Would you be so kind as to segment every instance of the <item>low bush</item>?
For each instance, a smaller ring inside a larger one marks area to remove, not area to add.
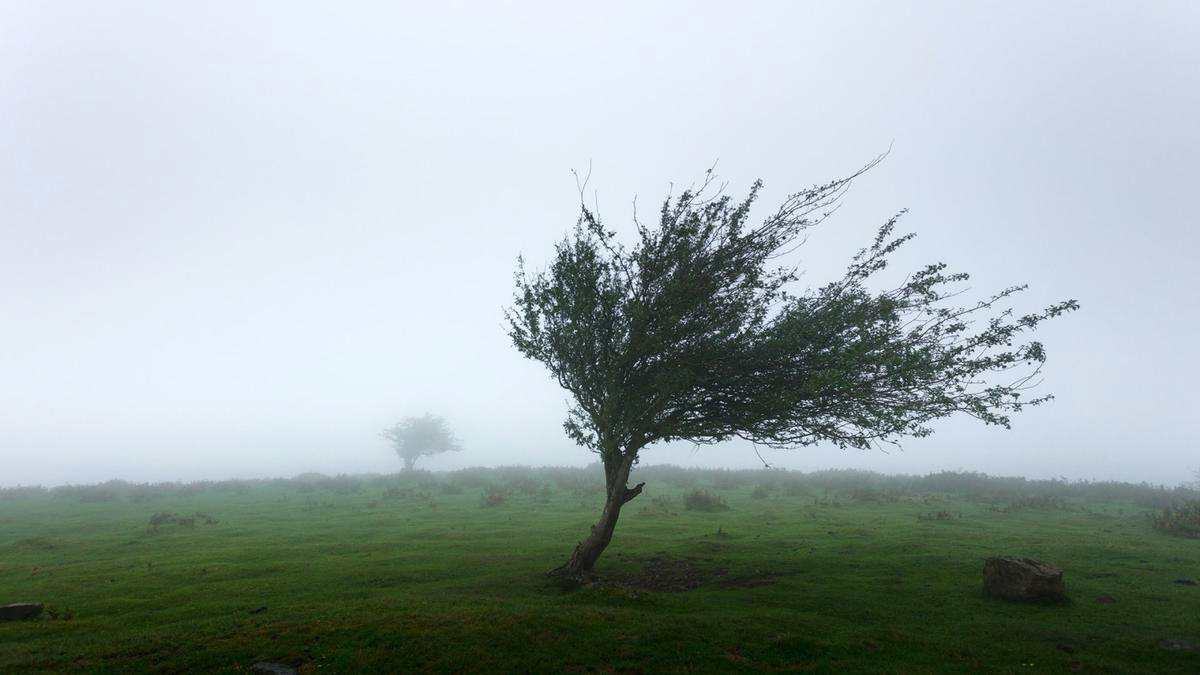
[[[506,492],[499,488],[491,487],[482,494],[481,499],[481,507],[498,507],[505,503],[506,499]]]
[[[961,514],[953,514],[945,510],[938,510],[940,511],[931,512],[924,514],[917,514],[917,518],[920,520],[933,521],[947,521],[957,519],[955,518],[961,519]]]
[[[713,494],[703,490],[696,489],[692,491],[685,496],[685,509],[693,511],[712,512],[728,510],[729,506],[725,502],[719,495]]]
[[[0,501],[25,499],[45,496],[50,493],[47,489],[41,486],[18,486],[9,488],[0,488]]]
[[[199,522],[208,525],[213,525],[219,522],[210,515],[200,512],[196,512],[192,515],[188,516],[182,516],[176,513],[164,512],[158,512],[150,517],[147,533],[152,534],[157,534],[162,526],[168,526],[193,527]]]
[[[1174,506],[1168,506],[1159,513],[1148,515],[1153,528],[1168,534],[1193,538],[1200,538],[1200,499],[1193,499]]]

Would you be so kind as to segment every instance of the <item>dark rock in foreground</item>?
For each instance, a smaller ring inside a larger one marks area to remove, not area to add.
[[[994,596],[1017,600],[1061,601],[1066,599],[1062,570],[1056,566],[1042,561],[1025,558],[1003,557],[994,557],[987,560],[984,567],[984,588],[987,593]]]
[[[298,671],[290,666],[284,664],[268,662],[257,662],[252,667],[252,673],[256,675],[297,675]]]
[[[38,617],[42,612],[44,608],[43,604],[39,603],[18,603],[0,607],[0,621],[29,619]]]

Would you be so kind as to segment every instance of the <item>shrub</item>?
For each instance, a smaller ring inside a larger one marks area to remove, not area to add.
[[[158,512],[151,516],[149,520],[149,525],[147,529],[147,534],[155,534],[160,531],[160,527],[170,525],[185,527],[194,527],[198,521],[208,525],[217,524],[219,521],[207,514],[200,512],[196,512],[190,516],[182,516],[176,513],[164,512]]]
[[[765,485],[760,484],[756,486],[751,495],[752,499],[765,499],[769,497],[771,491],[769,487]]]
[[[719,495],[713,494],[703,490],[697,489],[689,493],[685,497],[685,507],[687,510],[707,512],[725,511],[729,508],[725,502]]]
[[[1168,534],[1194,538],[1200,538],[1200,499],[1193,499],[1174,506],[1169,506],[1163,509],[1161,513],[1148,515],[1153,528]]]
[[[16,500],[29,498],[42,497],[50,493],[47,489],[41,486],[17,486],[9,488],[0,488],[0,501]]]
[[[920,520],[933,521],[945,521],[954,520],[956,517],[961,519],[961,514],[956,515],[944,510],[939,510],[941,511],[930,512],[926,514],[917,514],[917,518]]]
[[[506,500],[506,494],[504,490],[495,487],[491,487],[481,495],[481,507],[496,507],[502,505]]]

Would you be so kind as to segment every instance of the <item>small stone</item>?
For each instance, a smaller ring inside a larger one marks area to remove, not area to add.
[[[285,664],[269,662],[257,662],[252,667],[252,673],[255,675],[298,675],[298,671],[294,668]]]
[[[1066,599],[1062,570],[1055,565],[1034,559],[1009,557],[994,557],[987,560],[983,569],[985,591],[991,595],[1016,600],[1062,600]]]
[[[16,603],[0,607],[0,621],[29,619],[38,617],[42,612],[45,606],[41,603]]]
[[[264,606],[259,607],[249,611],[250,614],[259,614],[268,611],[268,607]]]
[[[1161,640],[1157,645],[1161,648],[1176,651],[1200,651],[1200,647],[1181,640],[1168,640]]]
[[[1196,580],[1183,578],[1173,580],[1173,583],[1178,584],[1192,586],[1198,585],[1198,582]]]
[[[1118,601],[1113,597],[1108,595],[1098,597],[1096,601],[1103,604],[1113,604]]]

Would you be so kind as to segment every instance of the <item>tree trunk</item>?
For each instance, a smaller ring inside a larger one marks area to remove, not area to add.
[[[405,464],[404,469],[405,472],[409,472],[413,471],[417,457],[415,456],[404,456],[403,459]]]
[[[626,486],[634,458],[631,452],[628,457],[617,457],[610,461],[605,461],[607,495],[605,505],[599,520],[592,528],[589,536],[578,544],[567,563],[551,571],[547,574],[560,577],[565,586],[574,586],[594,579],[593,570],[596,562],[610,542],[623,505],[637,496],[642,492],[644,482],[631,489]]]

